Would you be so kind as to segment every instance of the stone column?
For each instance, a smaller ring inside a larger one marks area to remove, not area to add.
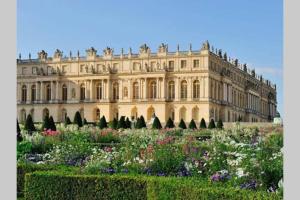
[[[177,102],[180,98],[180,82],[179,78],[176,78],[175,81],[175,99]]]
[[[84,81],[85,89],[85,100],[89,99],[89,94],[88,87],[89,89],[88,85],[88,81],[86,80]]]
[[[159,78],[156,78],[156,98],[154,99],[159,99],[160,97],[160,83]]]
[[[29,83],[26,84],[27,90],[26,102],[29,103],[31,102],[31,84]]]
[[[204,86],[205,89],[204,92],[205,90],[204,97],[208,98],[209,96],[209,78],[207,77],[205,77]]]
[[[162,79],[162,89],[161,87],[162,91],[162,95],[161,97],[164,101],[166,98],[166,91],[165,93],[166,87],[166,81],[164,77]]]
[[[105,99],[104,98],[104,81],[102,78],[101,83],[101,100]]]
[[[89,98],[91,102],[94,98],[94,91],[93,80],[90,80],[90,95]]]
[[[56,83],[56,96],[55,94],[56,101],[59,101],[60,97],[59,92],[60,84],[57,80]]]
[[[21,102],[22,88],[21,83],[17,83],[17,102]]]
[[[41,100],[39,99],[40,95],[40,83],[38,82],[36,82],[36,101],[37,101]]]
[[[131,79],[127,82],[129,82],[128,89],[128,99],[131,101],[133,97],[133,95],[132,88],[133,90],[132,85],[132,80]]]
[[[187,100],[190,101],[192,100],[192,96],[193,90],[192,91],[193,84],[192,83],[192,79],[190,76],[187,81]]]
[[[120,100],[123,99],[123,81],[122,78],[119,82],[118,88],[119,86],[119,92],[118,90],[119,94],[119,98]]]
[[[147,78],[145,78],[144,85],[144,99],[147,99],[148,98],[147,94],[148,96],[148,90],[147,83],[148,85],[147,80]]]
[[[51,100],[52,102],[55,98],[54,87],[54,81],[51,81],[51,86],[50,84],[51,90]]]
[[[68,81],[67,86],[67,97],[68,101],[72,99],[72,94],[71,81]]]
[[[44,82],[41,81],[40,94],[40,100],[41,102],[44,101]]]

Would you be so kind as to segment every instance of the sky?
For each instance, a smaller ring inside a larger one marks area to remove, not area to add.
[[[162,43],[167,43],[170,51],[175,51],[178,43],[181,50],[188,50],[191,42],[193,50],[199,50],[206,39],[215,48],[222,49],[230,58],[238,58],[241,63],[246,63],[250,68],[254,68],[256,72],[277,85],[278,111],[283,117],[283,0],[229,0],[225,1],[197,0],[153,0],[149,1],[131,0],[123,1],[119,0],[53,0],[49,1],[33,0],[17,0],[17,57],[21,52],[22,58],[28,58],[29,53],[36,59],[37,52],[44,49],[51,57],[56,49],[62,50],[67,57],[72,50],[74,56],[79,49],[81,55],[85,55],[85,50],[91,47],[98,49],[98,54],[102,54],[102,50],[109,45],[117,55],[123,47],[126,54],[131,46],[134,54],[138,52],[140,46],[145,43],[151,48],[152,52],[156,52],[158,47]]]

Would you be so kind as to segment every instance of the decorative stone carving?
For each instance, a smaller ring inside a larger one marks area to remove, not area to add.
[[[76,93],[75,88],[72,88],[71,93],[72,98],[75,98],[76,97]]]
[[[238,64],[238,59],[235,59],[234,62],[234,64],[237,68]]]
[[[106,47],[103,51],[104,55],[107,56],[112,56],[113,54],[113,49],[109,47]]]
[[[201,50],[210,50],[210,45],[207,39],[206,42],[203,43]]]
[[[140,54],[146,54],[150,53],[150,48],[145,44],[144,44],[140,46],[140,51],[139,49]]]
[[[57,48],[54,54],[54,58],[61,58],[63,54],[63,52],[58,49]]]
[[[247,66],[246,62],[243,66],[243,69],[246,73],[247,71]]]
[[[94,47],[92,47],[86,50],[86,52],[88,57],[91,57],[96,56],[97,51],[98,50],[94,49]]]
[[[47,59],[47,53],[43,50],[40,52],[38,52],[38,58],[41,59]],[[29,59],[31,59],[31,54],[30,57]]]
[[[163,43],[162,42],[158,49],[158,53],[164,53],[168,52],[168,45],[167,45]]]

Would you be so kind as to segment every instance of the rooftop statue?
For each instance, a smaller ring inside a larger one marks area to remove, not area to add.
[[[210,50],[210,45],[207,39],[203,44],[201,50]]]
[[[145,44],[144,44],[140,46],[140,53],[150,53],[150,48]]]
[[[159,54],[160,53],[164,53],[168,51],[168,46],[166,44],[162,43],[161,44],[158,49]]]
[[[113,49],[109,47],[106,47],[103,51],[104,55],[106,56],[113,55]]]

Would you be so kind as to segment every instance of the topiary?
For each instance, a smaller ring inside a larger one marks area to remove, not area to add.
[[[56,131],[56,125],[55,124],[52,116],[50,116],[49,121],[50,128],[52,131]]]
[[[117,129],[118,123],[118,121],[115,117],[111,123],[111,128],[113,129]]]
[[[24,129],[28,131],[29,134],[32,134],[33,131],[36,131],[36,129],[33,122],[32,118],[30,114],[27,115],[29,116],[27,116],[25,124]]]
[[[189,129],[197,129],[197,127],[195,121],[194,122],[193,118],[189,124]]]
[[[103,115],[99,122],[98,127],[101,129],[107,128],[107,124],[105,116]]]
[[[207,128],[206,123],[204,119],[205,118],[202,118],[200,124],[200,128]]]
[[[87,125],[88,123],[86,119],[84,117],[83,124],[83,125]]]
[[[125,123],[127,130],[128,128],[131,129],[131,122],[127,116]]]
[[[67,116],[65,121],[65,125],[67,125],[71,124],[71,121],[69,117]]]
[[[82,127],[83,126],[82,121],[82,119],[80,113],[78,111],[75,113],[74,120],[74,124],[77,124],[79,126],[77,127]]]
[[[147,126],[144,118],[143,115],[141,115],[140,120],[140,128],[146,128]]]
[[[49,115],[47,114],[44,118],[42,128],[42,130],[44,130],[47,129],[45,130],[51,129],[50,123],[49,120]]]
[[[223,129],[223,123],[221,119],[219,119],[217,123],[217,128],[222,129]]]
[[[214,119],[211,119],[209,124],[208,127],[210,129],[216,128],[215,124]]]
[[[17,121],[17,141],[20,142],[23,140],[21,133],[21,130],[19,126],[18,119]]]
[[[162,127],[160,121],[158,117],[155,117],[155,118],[152,125],[152,129],[161,129]]]
[[[135,127],[136,129],[140,129],[141,127],[140,123],[141,125],[141,121],[139,117],[138,116],[136,123],[135,122]]]
[[[121,116],[119,121],[117,125],[118,130],[119,129],[121,128],[125,129],[126,127],[125,116]]]
[[[165,128],[174,128],[175,126],[173,120],[170,118],[169,118],[166,124]]]
[[[183,119],[182,118],[178,126],[179,128],[186,129],[187,128],[185,123]]]

